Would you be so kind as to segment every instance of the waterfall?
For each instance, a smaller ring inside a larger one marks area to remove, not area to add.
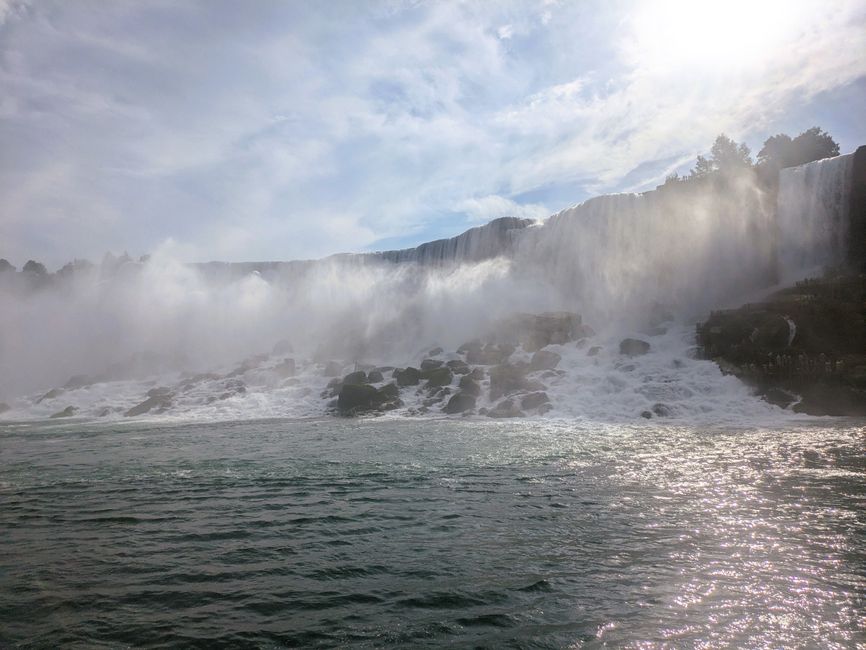
[[[807,276],[820,274],[824,268],[838,266],[846,259],[849,222],[849,211],[854,155],[850,154],[817,161],[798,167],[781,170],[777,203],[778,241],[780,276],[783,282],[789,283]]]

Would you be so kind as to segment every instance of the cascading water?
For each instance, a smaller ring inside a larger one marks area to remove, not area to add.
[[[661,403],[669,417],[718,419],[744,410],[750,391],[709,362],[691,358],[694,323],[712,309],[739,304],[783,280],[790,283],[843,260],[853,156],[842,156],[782,172],[777,197],[757,186],[751,173],[668,184],[652,192],[597,197],[540,222],[503,218],[455,237],[400,251],[337,256],[317,261],[247,264],[182,265],[159,252],[146,264],[128,264],[108,275],[93,269],[33,290],[0,276],[0,401],[11,402],[7,417],[47,417],[67,403],[84,416],[120,416],[157,382],[172,388],[170,416],[219,418],[321,414],[327,411],[322,366],[329,360],[344,374],[359,364],[413,366],[435,345],[444,348],[439,360],[456,360],[459,344],[490,331],[497,321],[515,312],[575,311],[598,333],[582,343],[550,346],[562,359],[556,371],[539,378],[552,401],[554,415],[603,419],[631,419]],[[291,342],[298,375],[286,378],[278,359],[260,354],[282,339]],[[633,359],[620,355],[617,342],[626,335],[648,339],[652,353]],[[92,379],[71,383],[55,397],[40,399],[47,390],[82,372]],[[425,395],[403,393],[404,411],[421,407]],[[779,413],[753,399],[749,417]],[[518,349],[511,361],[529,361],[530,354]],[[182,371],[205,373],[194,383]]]
[[[790,283],[807,276],[820,274],[824,268],[837,266],[845,260],[849,220],[849,212],[854,154],[816,161],[799,167],[781,170],[779,180],[779,191],[777,205],[778,240],[780,276],[784,283]]]

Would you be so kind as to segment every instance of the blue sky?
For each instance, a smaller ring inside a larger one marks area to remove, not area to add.
[[[0,254],[19,266],[32,257],[53,268],[75,257],[99,260],[107,250],[138,255],[166,246],[186,260],[280,260],[405,246],[456,233],[502,215],[543,217],[599,193],[651,189],[673,170],[685,171],[721,131],[758,149],[765,136],[821,125],[848,151],[866,141],[866,0],[700,2],[696,0],[469,2],[303,2],[0,0]]]

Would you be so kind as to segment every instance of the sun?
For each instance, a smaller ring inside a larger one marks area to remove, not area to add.
[[[793,3],[770,0],[727,0],[723,2],[704,0],[659,0],[641,4],[629,18],[633,28],[626,50],[638,65],[660,69],[702,68],[712,70],[733,70],[760,66],[782,50],[786,41],[796,33],[798,12]]]

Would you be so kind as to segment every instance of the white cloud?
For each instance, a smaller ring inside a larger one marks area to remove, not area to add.
[[[485,222],[496,218],[509,216],[523,218],[542,219],[550,215],[551,211],[542,204],[520,204],[502,196],[494,195],[489,195],[478,198],[472,198],[461,201],[455,206],[456,210],[466,213],[472,220]]]
[[[672,0],[646,5],[518,0],[497,4],[391,2],[341,5],[339,21],[328,5],[262,3],[242,8],[230,4],[120,3],[97,7],[77,0],[35,4],[3,23],[17,3],[0,0],[0,193],[6,198],[0,218],[0,240],[16,253],[58,265],[74,256],[99,257],[106,248],[144,252],[169,237],[204,259],[288,259],[370,247],[379,239],[435,230],[435,219],[459,209],[478,222],[505,215],[538,218],[593,193],[654,183],[674,164],[704,150],[720,130],[738,138],[767,131],[786,110],[865,76],[863,15],[855,1],[824,5],[812,0],[779,10],[785,15],[767,43],[760,41],[761,29],[751,24],[740,57],[708,56],[665,48],[671,41],[686,49],[695,39],[678,31],[664,39],[652,9],[673,7],[671,16],[691,16],[688,2],[680,14]],[[548,200],[546,191],[565,187],[574,195]],[[531,192],[534,203],[521,205],[508,198]],[[647,160],[663,162],[627,175]],[[730,34],[730,48],[737,48],[738,34]]]

